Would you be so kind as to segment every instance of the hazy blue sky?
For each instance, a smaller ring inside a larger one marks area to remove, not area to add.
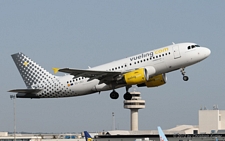
[[[186,69],[189,80],[188,82],[183,82],[181,73],[178,71],[167,74],[168,80],[167,84],[156,88],[137,88],[142,94],[142,99],[146,100],[146,108],[139,111],[139,130],[146,130],[155,129],[159,124],[164,130],[182,124],[198,125],[198,110],[204,105],[210,110],[214,104],[218,104],[220,109],[225,109],[225,87],[224,83],[225,77],[224,69],[225,51],[225,1],[220,0],[214,1],[196,0],[182,1],[83,1],[60,1],[56,0],[42,1],[22,1],[0,0],[0,37],[1,57],[0,62],[1,66],[0,95],[0,131],[13,131],[13,101],[10,100],[8,90],[18,88],[25,88],[25,85],[10,55],[21,51],[52,73],[51,67],[61,67],[80,68],[85,69],[89,66],[95,66],[157,48],[169,45],[173,42],[177,43],[184,42],[193,42],[211,49],[211,56],[198,64]],[[112,112],[115,112],[116,124],[116,129],[130,130],[130,111],[123,109],[123,99],[122,97],[125,92],[125,87],[117,90],[121,94],[119,100],[110,100],[109,95],[110,91],[79,97],[55,99],[16,99],[16,115],[17,131],[42,132],[80,132],[84,130],[93,131],[112,130]]]

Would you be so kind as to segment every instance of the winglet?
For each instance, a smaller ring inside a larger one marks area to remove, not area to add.
[[[55,75],[59,70],[59,68],[52,68],[52,69]]]
[[[160,126],[158,126],[158,131],[160,139],[160,141],[168,141]]]
[[[92,137],[90,135],[87,131],[84,131],[84,133],[86,141],[92,141]]]

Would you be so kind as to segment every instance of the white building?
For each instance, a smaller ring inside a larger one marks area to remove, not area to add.
[[[219,130],[224,130],[225,128],[225,110],[218,110],[218,108],[215,108],[212,110],[203,109],[205,110],[199,110],[199,133],[206,133],[217,132]]]

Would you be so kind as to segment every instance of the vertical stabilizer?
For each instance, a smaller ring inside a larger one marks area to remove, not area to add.
[[[160,141],[168,141],[164,133],[161,128],[161,127],[158,126],[158,131],[160,139]]]
[[[22,53],[15,53],[17,54],[13,54],[12,57],[23,79],[27,87],[28,88],[32,89],[43,88],[44,86],[45,85],[54,84],[54,82],[53,80],[57,77],[51,74],[39,65],[33,61],[28,57],[26,56]]]
[[[88,132],[86,131],[84,131],[84,133],[86,141],[91,141],[92,139],[92,138]]]

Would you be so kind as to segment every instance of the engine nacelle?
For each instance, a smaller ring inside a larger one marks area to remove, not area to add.
[[[165,74],[159,74],[159,75],[152,77],[147,81],[144,83],[147,87],[155,87],[160,86],[166,83],[167,79]]]
[[[157,87],[162,85],[166,83],[166,74],[160,74],[155,76],[154,76],[149,79],[149,81],[145,82],[145,85],[148,87]]]
[[[155,68],[151,66],[147,66],[149,67],[141,68],[140,68],[136,70],[129,72],[125,74],[124,75],[124,80],[126,84],[131,85],[135,85],[145,83],[150,80],[151,76],[153,76],[155,73]]]
[[[127,73],[125,74],[124,75],[124,79],[126,83],[126,84],[130,85],[134,85],[144,83],[146,81],[144,68],[141,68]]]

